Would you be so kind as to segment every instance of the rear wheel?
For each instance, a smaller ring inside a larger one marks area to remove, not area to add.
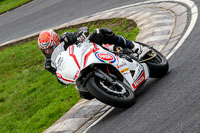
[[[145,47],[147,47],[151,49],[151,51],[145,55],[143,59],[139,62],[145,62],[147,65],[150,71],[150,77],[155,78],[159,78],[163,76],[168,72],[169,66],[168,62],[165,56],[163,56],[160,52],[155,49],[150,47],[147,45],[141,43],[139,43]]]
[[[107,104],[112,106],[121,108],[125,108],[129,107],[134,104],[134,98],[135,100],[134,94],[130,87],[129,87],[122,82],[118,80],[115,80],[112,84],[108,82],[97,77],[91,77],[88,81],[86,85],[87,88],[90,93],[99,100]]]

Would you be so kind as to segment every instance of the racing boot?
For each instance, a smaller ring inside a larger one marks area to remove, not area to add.
[[[138,59],[140,54],[142,53],[142,45],[141,45],[137,43],[132,41],[133,45],[134,45],[132,49],[131,49],[133,52],[133,56],[137,58]]]
[[[139,60],[147,53],[152,49],[150,49],[148,48],[143,46],[140,44],[136,42],[132,41],[132,43],[128,44],[131,46],[129,47],[133,47],[131,49],[133,52],[133,54],[131,54]]]

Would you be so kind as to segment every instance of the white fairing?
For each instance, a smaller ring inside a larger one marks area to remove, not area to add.
[[[143,82],[149,77],[149,73],[146,64],[140,64],[137,62],[133,60],[133,62],[129,62],[125,59],[121,58],[114,54],[104,49],[100,46],[96,44],[89,42],[89,40],[86,40],[86,41],[79,45],[79,46],[75,45],[71,45],[67,50],[62,52],[57,56],[55,64],[56,64],[57,72],[56,72],[58,79],[62,82],[66,84],[75,84],[77,78],[78,78],[80,71],[87,67],[89,65],[95,63],[102,63],[111,64],[119,70],[119,71],[124,77],[126,79],[125,82],[127,84],[132,88],[133,88],[133,91]],[[135,74],[132,76],[130,71],[135,69]]]

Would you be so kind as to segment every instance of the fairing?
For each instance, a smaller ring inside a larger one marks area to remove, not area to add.
[[[131,62],[130,62],[123,58],[121,58],[114,54],[106,50],[94,43],[90,42],[88,41],[90,40],[86,40],[85,42],[77,46],[78,45],[71,45],[67,50],[60,53],[57,58],[56,61],[57,72],[56,72],[58,79],[62,82],[66,84],[75,84],[76,80],[79,76],[80,72],[81,71],[90,65],[94,63],[97,63],[110,64],[117,68],[118,71],[122,74],[124,78],[131,88],[133,88],[133,91],[143,82],[149,77],[147,67],[142,65],[135,61]],[[135,71],[135,74],[132,76],[130,71]]]

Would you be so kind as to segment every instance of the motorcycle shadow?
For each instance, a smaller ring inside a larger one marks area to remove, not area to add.
[[[144,85],[143,85],[136,90],[135,93],[136,99],[137,99],[142,96],[149,92],[150,91],[152,91],[156,88],[154,86],[160,82],[161,82],[166,79],[165,78],[166,76],[170,74],[170,70],[166,75],[160,78],[151,78],[144,83]]]

